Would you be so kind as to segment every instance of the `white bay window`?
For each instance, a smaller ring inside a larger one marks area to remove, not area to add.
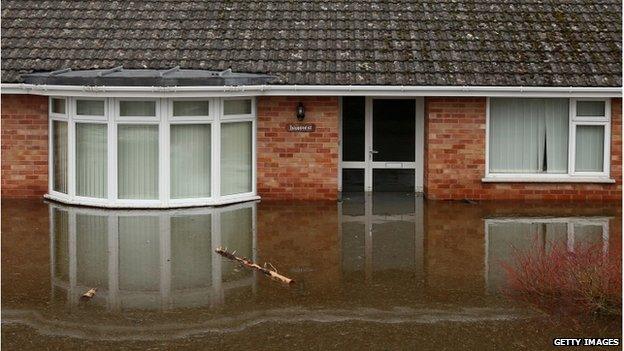
[[[488,98],[486,173],[485,181],[514,181],[613,182],[609,177],[609,159],[610,103],[609,99],[518,98]]]
[[[47,197],[69,203],[110,207],[176,207],[213,205],[257,199],[255,180],[255,103],[254,98],[221,99],[217,98],[157,99],[126,98],[54,97],[50,99],[50,190]]]

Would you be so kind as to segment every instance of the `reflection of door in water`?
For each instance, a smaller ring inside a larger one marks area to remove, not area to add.
[[[367,279],[372,279],[373,273],[390,270],[414,272],[419,276],[423,271],[423,248],[424,240],[423,217],[423,198],[412,195],[385,193],[366,194],[360,193],[350,193],[348,198],[343,201],[341,206],[342,218],[342,247],[343,257],[342,268],[345,273],[354,272],[363,272]]]

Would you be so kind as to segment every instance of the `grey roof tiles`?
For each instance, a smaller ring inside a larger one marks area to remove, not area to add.
[[[501,86],[621,86],[622,50],[621,1],[605,0],[426,0],[285,1],[235,0],[211,1],[10,1],[2,1],[2,82],[21,82],[20,74],[65,68],[80,69],[102,69],[122,65],[126,68],[166,69],[178,65],[185,69],[223,70],[230,68],[236,72],[263,73],[278,77],[272,84],[349,85],[474,85]]]

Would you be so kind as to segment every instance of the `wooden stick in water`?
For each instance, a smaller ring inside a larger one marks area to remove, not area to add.
[[[97,289],[98,288],[91,288],[81,296],[81,299],[84,300],[88,300],[94,297],[96,293]]]
[[[244,257],[240,257],[236,256],[232,253],[227,252],[224,248],[219,248],[214,251],[222,256],[231,260],[236,261],[248,268],[257,270],[274,280],[279,281],[285,284],[291,284],[295,282],[294,280],[286,277],[280,274],[275,270],[269,269],[261,266],[251,261]]]

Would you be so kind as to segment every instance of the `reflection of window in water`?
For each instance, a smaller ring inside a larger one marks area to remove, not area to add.
[[[112,310],[123,308],[161,308],[202,306],[220,304],[229,289],[250,287],[254,284],[253,273],[224,260],[213,251],[223,245],[243,256],[255,259],[255,202],[224,207],[164,211],[108,210],[79,208],[51,205],[51,258],[53,290],[65,292],[70,306],[75,305],[83,292],[93,287],[99,288],[93,303],[105,305]]]
[[[486,219],[485,224],[485,280],[488,291],[495,292],[506,285],[506,273],[500,262],[511,263],[515,252],[525,252],[529,250],[542,250],[546,252],[556,245],[563,245],[572,253],[578,245],[589,244],[597,244],[607,254],[609,233],[608,231],[609,219],[604,217],[592,217],[588,218],[521,218],[499,219]]]

